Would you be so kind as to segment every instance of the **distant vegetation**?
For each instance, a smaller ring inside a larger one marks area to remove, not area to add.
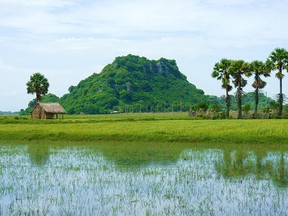
[[[4,111],[0,111],[0,115],[13,115],[18,114],[18,112]]]
[[[117,57],[112,64],[107,65],[99,74],[93,74],[89,77],[83,80],[76,86],[69,86],[69,93],[60,98],[51,94],[43,97],[42,102],[60,102],[69,114],[78,114],[82,113],[89,114],[109,113],[115,111],[128,113],[129,112],[175,112],[188,111],[192,106],[200,102],[209,104],[218,103],[217,97],[212,97],[204,94],[204,91],[196,88],[193,84],[189,83],[184,75],[179,70],[175,61],[162,58],[157,61],[153,60],[149,60],[143,57],[129,55],[124,57]],[[37,100],[30,101],[27,112],[31,111]],[[25,114],[25,109],[21,111]]]
[[[262,89],[266,86],[266,82],[261,79],[261,76],[270,76],[271,72],[276,71],[275,75],[279,80],[279,87],[280,91],[277,98],[278,104],[278,110],[277,117],[282,117],[283,112],[284,108],[284,95],[282,89],[282,81],[284,76],[283,71],[286,70],[287,72],[288,64],[288,50],[281,48],[277,48],[268,56],[266,63],[256,60],[250,63],[240,60],[221,59],[220,61],[215,64],[212,74],[211,73],[212,77],[217,79],[221,81],[221,85],[225,90],[226,117],[226,119],[230,117],[229,113],[231,105],[231,101],[229,93],[233,87],[232,83],[236,89],[237,105],[238,115],[238,119],[242,119],[242,101],[244,94],[243,88],[247,85],[246,77],[254,76],[254,81],[252,85],[255,89],[254,94],[254,111],[253,118],[258,118],[259,94],[260,89]]]
[[[225,97],[221,97],[205,95],[203,90],[197,89],[195,85],[189,83],[185,76],[179,70],[175,61],[162,58],[158,61],[132,55],[122,57],[118,57],[110,64],[103,68],[102,72],[98,74],[94,74],[83,80],[76,86],[69,86],[69,93],[60,98],[53,94],[49,94],[42,97],[42,102],[57,102],[61,103],[69,114],[99,114],[110,113],[116,111],[121,113],[144,112],[194,112],[211,110],[219,113],[217,118],[222,118],[222,113],[225,109]],[[254,109],[255,105],[254,100],[254,93],[243,94],[243,108],[245,105],[245,110],[249,109]],[[259,95],[259,108],[263,109],[276,102],[261,93]],[[29,103],[27,110],[21,110],[20,114],[29,114],[37,102],[35,99]],[[235,96],[230,95],[231,110],[237,110],[237,100]]]
[[[130,55],[123,57],[118,57],[110,64],[105,67],[100,74],[94,74],[82,81],[76,86],[72,86],[68,89],[70,93],[63,96],[60,101],[69,114],[75,114],[84,113],[88,114],[107,113],[114,111],[125,112],[141,112],[188,111],[191,106],[201,101],[208,103],[211,101],[210,96],[204,95],[204,91],[196,88],[193,84],[189,83],[184,75],[179,70],[174,60],[169,60],[162,58],[157,61],[151,61],[143,57]]]

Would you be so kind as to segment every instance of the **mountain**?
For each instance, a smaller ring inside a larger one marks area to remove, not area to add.
[[[76,86],[69,87],[69,93],[64,96],[59,100],[69,114],[86,113],[86,114],[103,113],[107,113],[115,111],[124,112],[186,111],[195,104],[201,101],[207,102],[211,100],[209,96],[205,95],[203,90],[195,88],[196,86],[188,82],[186,76],[179,71],[175,60],[170,60],[163,58],[157,60],[149,60],[146,58],[133,55],[118,57],[110,64],[109,64],[98,74],[95,73],[83,80]]]
[[[41,102],[60,102],[69,114],[80,114],[78,113],[92,114],[118,112],[154,112],[177,111],[187,111],[191,108],[196,109],[202,106],[208,106],[218,104],[225,110],[225,97],[221,97],[205,95],[203,90],[195,88],[196,86],[188,82],[186,76],[179,71],[175,60],[170,60],[163,58],[157,60],[149,60],[146,58],[132,55],[117,57],[112,63],[105,66],[99,74],[95,73],[83,80],[76,86],[69,86],[69,93],[60,98],[53,94],[44,95]],[[270,106],[276,102],[262,93],[259,96],[259,109]],[[250,105],[250,109],[254,109],[254,93],[251,92],[244,95],[243,100],[243,105]],[[27,110],[21,110],[20,114],[29,114],[35,105],[36,101],[35,99],[29,103]],[[231,94],[231,110],[237,110],[237,100],[235,96]]]

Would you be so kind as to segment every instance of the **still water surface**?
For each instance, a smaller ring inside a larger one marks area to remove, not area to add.
[[[225,148],[195,147],[183,146],[175,144],[166,145],[148,144],[127,144],[63,145],[38,144],[24,145],[0,145],[0,215],[288,215],[288,150],[266,149]]]

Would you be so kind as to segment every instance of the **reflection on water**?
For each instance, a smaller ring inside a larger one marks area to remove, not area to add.
[[[33,144],[35,145],[28,145],[27,147],[27,151],[29,155],[30,159],[32,163],[38,166],[44,166],[49,160],[49,153],[50,155],[49,148],[51,148],[47,145],[36,144],[38,145]]]
[[[112,162],[119,168],[126,170],[135,169],[139,169],[143,167],[148,166],[152,164],[156,165],[164,165],[174,163],[176,163],[179,158],[180,154],[183,150],[185,146],[168,143],[163,144],[163,143],[159,144],[151,143],[117,143],[112,145],[114,146],[111,149],[111,145],[102,145],[100,151],[107,161]]]
[[[267,179],[271,179],[277,186],[282,187],[288,187],[288,156],[287,152],[258,152],[240,150],[238,151],[229,150],[225,150],[223,154],[223,159],[216,163],[216,169],[223,177],[228,178],[243,178],[250,175],[256,176],[255,177],[260,180]]]
[[[66,146],[41,144],[21,145],[0,145],[0,215],[144,215],[285,215],[288,211],[288,185],[287,180],[288,150],[248,148],[229,148],[220,146],[211,148],[192,145],[175,144],[131,143],[115,143],[111,144],[70,145]]]

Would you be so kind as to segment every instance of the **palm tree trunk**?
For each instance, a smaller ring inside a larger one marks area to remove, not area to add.
[[[241,90],[242,92],[241,87],[241,83],[239,83],[238,86],[237,93],[238,111],[238,119],[242,119],[242,95]]]
[[[226,119],[229,119],[230,105],[230,100],[229,91],[227,87],[226,88]]]
[[[36,92],[36,100],[37,102],[41,102],[41,100],[42,98],[40,93]]]
[[[280,79],[280,89],[279,100],[278,98],[279,102],[279,111],[278,116],[282,116],[283,110],[283,102],[284,98],[283,100],[282,84],[282,78],[283,80],[282,76],[278,79]],[[281,75],[283,74],[281,73],[280,73]]]
[[[238,112],[238,119],[242,119],[242,81],[241,83],[242,79],[240,78],[242,78],[240,73],[237,73],[237,96]]]
[[[254,114],[254,118],[257,118],[258,112],[259,97],[259,89],[260,88],[256,87],[255,92],[255,107]]]

